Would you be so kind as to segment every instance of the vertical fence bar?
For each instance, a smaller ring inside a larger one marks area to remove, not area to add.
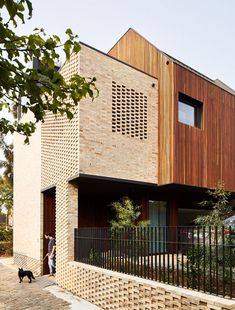
[[[175,238],[176,246],[176,283],[178,287],[179,285],[179,245],[178,234],[179,236],[178,229],[178,225],[176,228],[176,240]]]
[[[235,297],[234,295],[233,297],[233,279],[232,262],[232,246],[231,248],[232,242],[232,238],[231,240],[232,235],[231,226],[229,226],[229,261],[230,263],[229,268],[230,288],[230,298],[231,298]]]
[[[169,242],[170,234],[169,229],[170,231],[170,227],[167,227],[167,234],[166,238],[167,242],[167,275],[168,279],[167,282],[169,285],[170,281],[170,246]]]
[[[151,247],[151,280],[153,280],[153,272],[154,268],[153,261],[153,227],[150,227],[150,233]]]
[[[216,267],[215,265],[216,269],[216,295],[218,295],[219,287],[219,281],[218,277],[219,279],[218,270],[218,227],[216,226],[214,227],[215,231],[215,253]]]
[[[142,275],[142,247],[141,232],[141,228],[142,227],[138,228],[138,238],[139,240],[138,245],[139,243],[138,248],[138,276],[141,277]]]
[[[171,227],[171,231],[172,229],[171,234],[171,261],[172,267],[171,265],[172,273],[172,283],[174,286],[175,282],[175,266],[174,262],[175,258],[175,241],[174,243],[175,237],[174,239],[175,232],[174,234],[175,227]]]
[[[126,239],[127,237],[127,256],[128,264],[127,262],[128,268],[128,274],[131,274],[131,254],[130,239],[130,227],[127,227],[126,234],[127,234]]]
[[[116,239],[115,230],[113,229],[111,229],[111,233],[112,245],[111,253],[112,257],[111,259],[112,265],[112,270],[116,270]]]
[[[209,226],[209,280],[210,278],[209,283],[209,291],[211,294],[212,290],[212,264],[211,260],[212,258],[212,254],[211,249],[212,245],[211,242],[212,244],[211,235],[211,226]]]
[[[111,268],[109,269],[113,270],[114,256],[114,248],[113,235],[112,230],[113,229],[109,228],[109,236],[110,240],[109,245],[110,243],[110,250],[109,248],[110,254],[110,264]]]
[[[113,258],[113,270],[117,271],[117,244],[116,235],[116,231],[114,228],[112,231],[112,236],[114,245]]]
[[[155,279],[157,282],[158,278],[158,271],[157,256],[158,253],[157,248],[157,228],[155,225],[154,230],[154,244],[155,260]]]
[[[130,269],[130,273],[133,274],[134,274],[133,265],[133,245],[132,243],[133,237],[132,233],[133,235],[133,228],[129,228],[128,231],[129,231],[128,235],[129,245],[129,255]]]
[[[137,241],[136,246],[136,271],[138,277],[140,273],[140,249],[139,251],[140,247],[139,234],[139,228],[137,228],[135,229],[136,233],[135,231]]]
[[[122,269],[126,274],[127,272],[127,267],[126,252],[126,247],[127,249],[126,243],[127,239],[126,241],[126,227],[124,227],[123,230],[123,240],[122,238],[123,242],[122,257],[123,258]]]
[[[186,285],[188,289],[189,287],[189,261],[188,257],[189,251],[189,245],[191,234],[190,229],[191,228],[187,227],[187,237],[186,252],[187,259],[186,264],[186,278],[187,282]]]
[[[162,277],[161,262],[161,227],[158,227],[158,237],[157,235],[158,241],[158,249],[159,265],[159,280],[161,283]]]
[[[150,240],[150,228],[148,227],[146,228],[147,232],[147,241],[146,239],[147,244],[146,253],[147,251],[146,255],[147,254],[147,278],[150,279],[150,255],[149,257],[150,249],[150,243],[151,245],[149,238]]]
[[[221,229],[222,239],[222,275],[223,291],[223,298],[225,295],[225,244],[224,231],[224,227],[223,225]]]
[[[192,227],[192,289],[194,289],[195,285],[195,255],[194,240],[194,227]]]
[[[144,232],[144,278],[148,277],[147,276],[147,265],[148,261],[147,256],[147,251],[146,236],[146,232],[147,228],[145,227],[143,228]]]
[[[104,265],[105,267],[103,268],[108,269],[108,265],[109,267],[108,262],[108,237],[107,228],[105,228],[107,227],[103,228],[103,247]]]
[[[197,288],[199,292],[200,290],[200,264],[201,260],[200,249],[200,228],[198,225],[197,230],[197,257],[196,255],[197,259]]]
[[[142,233],[143,235],[142,227],[139,228],[140,236],[139,235],[140,239],[140,253],[141,259],[140,272],[140,276],[143,277],[143,242]]]
[[[107,254],[106,247],[107,249],[106,242],[106,228],[102,228],[102,256],[104,261],[104,265],[103,263],[105,269],[107,269]]]
[[[116,248],[115,253],[116,251],[115,261],[116,271],[120,270],[119,269],[119,246],[120,230],[115,230],[115,238]]]
[[[125,236],[126,243],[125,260],[125,265],[127,269],[127,273],[130,274],[131,270],[130,260],[131,256],[130,247],[130,238],[129,231],[130,227],[126,227],[126,231]]]
[[[166,268],[165,263],[165,252],[166,254],[165,246],[166,248],[165,239],[165,228],[167,227],[162,227],[162,231],[163,245],[162,243],[163,247],[162,245],[163,257],[163,281],[164,283],[166,282],[165,275],[166,277],[165,272],[165,266]]]
[[[121,258],[121,262],[120,271],[122,271],[124,267],[124,271],[125,269],[125,228],[122,228],[121,244],[121,248],[120,252]]]
[[[98,259],[99,263],[99,267],[100,265],[103,269],[104,267],[103,251],[102,245],[103,247],[102,241],[103,241],[102,239],[103,235],[102,237],[103,233],[102,235],[102,229],[96,229],[99,236],[98,243],[99,261]],[[96,261],[95,264],[96,266]]]
[[[103,244],[102,246],[103,250],[104,264],[104,268],[107,269],[107,246],[106,241],[107,239],[106,228],[104,228],[102,229],[103,233],[103,238],[102,236],[103,240],[102,242]]]
[[[77,251],[77,230],[75,227],[74,232],[74,260],[77,261],[78,260]]]
[[[205,293],[206,289],[206,240],[205,235],[206,233],[205,226],[203,226],[203,290]]]
[[[181,250],[180,248],[181,254],[181,286],[184,287],[184,253],[185,237],[185,230],[184,227],[181,231],[180,229],[180,234],[181,246]]]

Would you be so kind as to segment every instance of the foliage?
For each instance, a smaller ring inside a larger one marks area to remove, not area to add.
[[[202,277],[205,273],[207,281],[209,280],[209,275],[211,275],[212,281],[215,282],[217,278],[222,278],[223,274],[223,279],[226,283],[231,280],[230,270],[235,267],[235,252],[230,249],[234,248],[234,241],[230,236],[226,235],[222,243],[222,237],[218,237],[217,244],[215,238],[212,238],[211,244],[207,243],[203,246],[202,244],[196,246],[189,249],[187,253],[188,265],[193,278]],[[212,234],[215,229],[213,227]]]
[[[211,274],[211,281],[213,282],[217,281],[216,274],[223,275],[225,281],[230,281],[230,270],[231,266],[234,267],[235,257],[235,252],[230,250],[234,247],[234,240],[231,235],[225,233],[223,226],[224,226],[224,220],[230,216],[232,211],[232,208],[229,203],[230,193],[224,190],[224,185],[221,181],[214,190],[208,190],[208,194],[211,199],[203,201],[199,205],[202,207],[210,207],[211,209],[210,213],[204,216],[200,216],[195,219],[195,223],[199,225],[205,226],[204,244],[198,243],[188,251],[187,256],[191,272],[193,277],[201,277],[205,271],[207,275]],[[197,238],[194,239],[197,243]]]
[[[123,197],[122,197],[120,201],[112,202],[110,205],[112,206],[116,213],[116,220],[112,220],[111,223],[110,221],[112,229],[118,229],[128,227],[146,226],[148,225],[148,221],[139,221],[139,218],[141,214],[140,210],[140,206],[134,205],[132,200],[129,197],[125,196]]]
[[[13,248],[13,230],[11,229],[6,229],[6,225],[4,224],[0,224],[0,256],[12,256]]]
[[[3,168],[4,170],[3,172],[4,182],[8,184],[12,187],[13,185],[13,144],[7,144],[4,139],[5,138],[4,135],[0,134],[0,147],[3,152],[4,160],[0,160],[0,169]]]
[[[6,229],[5,224],[0,224],[0,241],[8,242],[12,242],[13,238],[13,230],[11,229]]]
[[[0,240],[0,256],[12,256],[13,254],[13,243],[10,241],[5,241],[1,242]]]
[[[92,248],[91,249],[89,253],[88,260],[88,264],[99,266],[101,260],[99,256],[101,255]]]
[[[0,185],[0,212],[1,214],[4,210],[6,212],[9,217],[12,213],[13,203],[13,190],[11,186],[3,179],[2,178]]]
[[[39,121],[43,121],[47,110],[55,114],[66,115],[68,119],[72,119],[76,107],[81,99],[87,96],[93,99],[97,93],[95,85],[95,78],[86,78],[76,74],[67,82],[56,68],[59,58],[58,48],[62,49],[68,62],[72,53],[77,54],[81,48],[77,40],[79,38],[69,29],[66,30],[67,39],[63,44],[57,35],[47,36],[43,28],[36,28],[32,34],[28,35],[17,35],[14,28],[20,23],[25,23],[25,18],[31,19],[32,15],[32,3],[28,0],[2,0],[0,3],[0,111],[5,107],[8,111],[13,112],[20,106],[22,113],[32,112],[35,118],[34,122],[23,123],[11,122],[4,118],[0,119],[0,132],[5,134],[9,132],[18,132],[26,136],[25,142],[29,141],[28,137],[35,131],[35,124]],[[40,63],[39,68],[29,68],[29,64],[35,57]]]
[[[2,178],[1,176],[0,179],[0,213],[5,213],[7,216],[7,225],[9,222],[9,218],[12,214],[13,204],[13,146],[11,143],[10,145],[6,143],[4,139],[4,135],[0,134],[0,146],[3,151],[3,154],[5,158],[4,160],[0,160],[0,168],[4,169]]]
[[[212,208],[211,212],[207,215],[203,216],[200,216],[195,219],[195,223],[199,225],[207,226],[208,225],[223,226],[223,220],[227,218],[231,215],[232,209],[232,208],[229,203],[230,192],[225,191],[224,188],[224,184],[222,183],[218,183],[217,187],[213,190],[208,190],[208,194],[211,198],[211,200],[201,202],[199,205],[202,207],[208,207]]]

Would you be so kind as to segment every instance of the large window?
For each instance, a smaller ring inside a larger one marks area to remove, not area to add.
[[[186,95],[181,93],[179,93],[178,108],[178,121],[185,124],[195,127],[201,128],[202,124],[202,102],[201,102]]]

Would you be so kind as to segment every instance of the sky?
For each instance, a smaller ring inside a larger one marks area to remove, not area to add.
[[[48,0],[32,0],[33,8],[33,18],[17,28],[17,32],[21,34],[30,34],[35,27],[43,27],[48,34],[56,34],[65,39],[64,31],[70,27],[79,37],[81,41],[105,53],[109,50],[130,27],[134,29],[158,48],[191,67],[212,79],[218,78],[235,90],[235,0],[110,0]]]
[[[48,34],[58,34],[62,39],[65,29],[70,28],[79,35],[81,41],[106,53],[130,27],[134,29],[160,49],[200,72],[213,79],[218,78],[235,90],[235,0],[136,0],[68,0],[64,1],[60,0],[33,0],[33,18],[20,28],[20,31],[29,33],[36,27],[43,27]]]

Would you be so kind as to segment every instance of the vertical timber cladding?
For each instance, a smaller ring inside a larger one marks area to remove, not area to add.
[[[174,182],[177,183],[203,187],[215,187],[219,180],[224,181],[226,190],[235,191],[235,181],[234,177],[235,165],[235,96],[215,85],[211,82],[176,64],[175,65],[175,116],[174,165]],[[179,91],[203,103],[202,112],[202,128],[192,127],[178,122],[178,95]]]
[[[158,119],[159,126],[158,135],[158,171],[159,169],[158,178],[158,184],[164,184],[171,183],[173,179],[173,131],[173,114],[174,92],[173,75],[174,65],[172,61],[163,53],[132,29],[129,29],[126,33],[109,52],[108,54],[145,72],[157,78],[159,82],[159,90]]]

